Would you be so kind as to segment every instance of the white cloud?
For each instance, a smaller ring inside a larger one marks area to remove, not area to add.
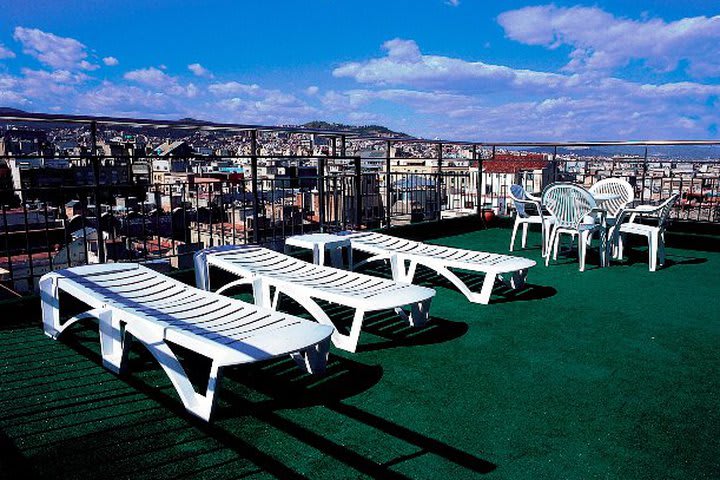
[[[192,98],[197,96],[199,91],[197,87],[191,83],[183,85],[179,82],[177,78],[167,74],[161,70],[154,67],[134,70],[125,73],[123,78],[154,89],[170,95],[181,96]]]
[[[309,96],[314,96],[318,94],[320,89],[319,88],[318,86],[312,85],[314,86],[309,86],[305,91],[305,93]]]
[[[174,83],[173,79],[162,71],[154,67],[149,67],[149,68],[133,70],[125,73],[123,77],[126,79],[145,85],[158,88],[165,87]]]
[[[119,60],[116,58],[112,56],[102,58],[103,62],[106,66],[116,66],[119,64]]]
[[[53,68],[68,70],[93,70],[100,67],[87,61],[86,45],[72,38],[62,37],[36,29],[32,29],[21,27],[15,27],[13,38],[22,44],[23,52],[34,57],[44,64]]]
[[[245,84],[234,81],[223,83],[219,83],[211,84],[207,89],[214,95],[222,96],[242,94],[249,95],[258,95],[262,90],[258,84]]]
[[[655,18],[636,20],[619,18],[596,7],[558,7],[554,5],[547,5],[522,8],[502,13],[497,19],[509,38],[529,45],[536,45],[554,49],[566,44],[571,47],[570,60],[565,69],[571,71],[594,70],[607,71],[627,65],[631,60],[640,60],[656,71],[666,72],[675,70],[683,60],[689,62],[688,73],[698,77],[720,76],[720,59],[717,54],[720,37],[720,16],[708,17],[703,16],[686,18],[671,22]]]
[[[195,75],[199,77],[213,78],[213,74],[208,70],[198,63],[194,63],[187,66],[188,69]]]
[[[417,44],[411,40],[395,39],[383,43],[383,49],[387,51],[387,56],[360,62],[353,62],[344,64],[334,70],[333,75],[337,77],[350,77],[361,83],[381,85],[410,85],[416,87],[484,91],[491,91],[500,88],[513,88],[527,90],[534,88],[543,90],[554,87],[559,83],[567,80],[567,76],[558,74],[519,69],[513,69],[508,67],[447,57],[422,54]]]
[[[79,111],[90,114],[117,115],[136,115],[143,116],[149,113],[153,116],[170,117],[177,117],[185,114],[183,109],[184,102],[178,102],[176,98],[171,97],[164,93],[150,91],[136,86],[122,85],[106,81],[99,86],[78,95],[75,104]]]
[[[446,2],[445,3],[450,6],[455,7],[459,6],[460,2],[460,0],[446,0]]]
[[[16,58],[14,57],[16,57],[15,53],[0,43],[0,59]]]

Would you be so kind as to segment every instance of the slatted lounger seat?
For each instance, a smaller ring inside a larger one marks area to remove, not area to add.
[[[195,254],[195,266],[197,286],[204,289],[210,289],[209,267],[213,266],[241,277],[217,290],[218,294],[232,287],[243,284],[252,284],[255,303],[276,309],[280,292],[303,306],[318,322],[328,325],[333,325],[331,320],[315,300],[321,300],[352,308],[356,311],[348,334],[344,335],[335,330],[331,338],[336,347],[352,352],[356,350],[362,323],[367,312],[393,309],[414,326],[422,325],[427,320],[431,301],[435,294],[435,290],[329,267],[312,264],[265,248],[254,246],[222,246],[201,251]],[[399,307],[411,305],[410,317]],[[275,289],[274,299],[270,299],[270,287]]]
[[[525,283],[528,269],[536,265],[536,262],[522,257],[503,255],[428,244],[373,232],[347,232],[341,235],[350,238],[352,249],[368,253],[373,256],[357,265],[375,261],[386,260],[390,262],[394,280],[401,282],[412,282],[418,264],[433,270],[446,278],[454,285],[473,303],[488,304],[496,278],[513,288],[521,288]],[[485,273],[485,277],[479,294],[472,291],[450,268]]]
[[[45,334],[54,339],[74,322],[91,317],[98,318],[103,366],[117,373],[123,369],[129,348],[128,342],[133,337],[142,343],[159,363],[172,382],[187,410],[202,419],[209,421],[222,367],[259,361],[289,354],[308,372],[321,372],[325,368],[331,328],[293,316],[279,313],[230,298],[203,291],[167,277],[140,265],[123,263],[75,267],[46,274],[40,280],[42,314]],[[189,349],[212,360],[207,389],[204,394],[197,393],[168,342]],[[91,310],[60,323],[59,291],[64,291],[90,306]]]

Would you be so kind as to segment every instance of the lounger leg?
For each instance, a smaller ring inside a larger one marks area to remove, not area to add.
[[[209,421],[215,398],[215,394],[218,389],[221,378],[221,365],[217,360],[213,360],[210,370],[206,393],[203,395],[196,392],[185,371],[176,356],[165,341],[162,327],[153,326],[152,328],[136,325],[130,333],[141,342],[158,362],[169,378],[187,411],[206,421]]]
[[[60,326],[59,293],[57,283],[57,278],[53,277],[44,277],[39,283],[44,334],[56,340],[63,328]]]
[[[405,262],[403,258],[402,258],[397,255],[393,255],[390,259],[391,268],[394,281],[401,282],[406,282]]]
[[[270,287],[268,283],[264,282],[262,278],[255,278],[252,283],[254,301],[257,306],[267,308],[271,308]]]
[[[411,260],[407,268],[405,277],[405,281],[408,283],[412,283],[417,267],[417,262]]]
[[[356,351],[362,325],[365,315],[365,311],[360,309],[356,309],[351,326],[349,334],[342,339],[343,346],[338,345],[339,348],[342,348],[354,353]]]
[[[302,370],[308,373],[315,374],[323,373],[325,371],[329,352],[329,339],[327,339],[303,351],[291,354],[291,356]]]
[[[495,282],[497,274],[492,273],[486,273],[481,290],[478,298],[478,302],[482,304],[488,304],[490,300],[491,294],[494,287]]]
[[[128,349],[125,341],[127,335],[119,319],[113,315],[110,310],[103,310],[98,314],[101,351],[103,366],[117,374],[123,371],[127,359]]]
[[[427,322],[429,318],[430,307],[432,298],[430,298],[413,304],[411,310],[411,314],[409,318],[409,322],[411,326],[416,327],[421,326]]]
[[[60,320],[59,289],[57,283],[57,277],[50,277],[41,279],[39,283],[41,299],[41,310],[44,332],[47,336],[53,339],[57,339],[62,332],[77,321],[88,318],[98,318],[102,309],[92,309],[86,312],[81,313],[68,319],[61,325]]]
[[[520,289],[524,287],[526,283],[526,281],[528,270],[524,269],[516,272],[513,272],[510,281],[510,286],[514,289]]]

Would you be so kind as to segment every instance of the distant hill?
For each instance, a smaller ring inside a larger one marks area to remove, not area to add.
[[[13,115],[26,114],[29,113],[22,110],[9,107],[0,107],[0,114],[5,115]]]
[[[338,123],[333,123],[322,121],[311,121],[299,126],[310,129],[346,132],[356,134],[363,136],[394,137],[411,137],[405,133],[392,131],[386,127],[378,125],[368,125],[356,126]]]

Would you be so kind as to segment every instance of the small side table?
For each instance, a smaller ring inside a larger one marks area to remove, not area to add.
[[[322,233],[312,234],[299,235],[290,237],[285,240],[285,250],[287,254],[290,246],[305,249],[313,250],[313,263],[320,265],[324,265],[325,261],[325,250],[330,252],[331,265],[337,268],[343,268],[343,249],[347,249],[349,269],[352,270],[353,266],[352,250],[350,239],[335,235]]]

